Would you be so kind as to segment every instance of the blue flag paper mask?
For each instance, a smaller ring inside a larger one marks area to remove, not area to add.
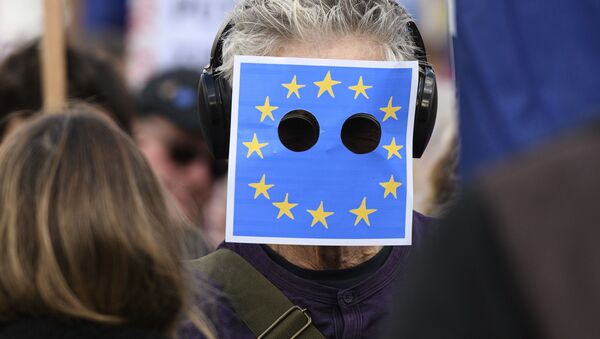
[[[411,245],[412,217],[412,137],[418,75],[418,62],[390,62],[236,56],[234,69],[228,187],[226,242],[239,242],[314,245]]]

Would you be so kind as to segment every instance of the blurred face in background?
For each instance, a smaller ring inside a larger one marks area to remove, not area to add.
[[[146,157],[154,171],[167,190],[173,197],[179,208],[192,222],[200,223],[202,218],[202,208],[209,198],[211,194],[213,183],[212,160],[207,147],[201,136],[192,134],[181,129],[168,120],[159,116],[150,116],[138,119],[134,123],[134,136],[139,147]]]

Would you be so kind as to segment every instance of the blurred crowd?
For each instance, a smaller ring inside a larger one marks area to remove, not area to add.
[[[598,287],[560,298],[566,288],[576,289],[579,284],[567,279],[562,289],[542,280],[568,274],[569,261],[561,262],[559,268],[545,263],[542,253],[556,249],[571,253],[576,246],[560,246],[551,236],[592,249],[593,245],[577,225],[597,222],[593,212],[599,196],[589,188],[597,186],[596,161],[585,161],[597,157],[597,128],[583,133],[585,142],[573,137],[536,153],[528,154],[498,170],[487,172],[460,197],[459,173],[471,175],[474,171],[459,171],[459,142],[469,141],[459,132],[457,100],[451,59],[456,17],[453,0],[399,0],[417,24],[425,42],[428,60],[437,74],[438,105],[436,125],[424,156],[414,160],[414,262],[411,267],[405,247],[336,248],[222,244],[225,238],[227,183],[227,162],[214,158],[203,135],[198,112],[198,82],[211,53],[216,33],[231,13],[251,12],[260,0],[221,0],[64,0],[68,106],[59,114],[44,114],[40,68],[43,0],[0,0],[0,249],[0,338],[202,338],[257,337],[253,322],[239,315],[238,300],[226,286],[205,279],[215,271],[231,269],[234,259],[224,257],[220,268],[194,261],[195,271],[181,262],[200,258],[222,247],[238,254],[271,282],[264,289],[277,288],[295,305],[303,304],[300,315],[312,312],[304,338],[362,338],[382,334],[386,337],[429,338],[562,337],[574,326],[560,316],[568,311],[582,317],[579,338],[592,338],[595,330],[589,317],[598,302]],[[583,272],[573,269],[584,285],[597,283],[597,268],[570,258]],[[538,188],[578,176],[588,181],[570,181],[573,186],[538,192]],[[394,301],[393,311],[402,321],[388,320],[385,331],[378,331],[391,311],[379,306]],[[580,261],[596,263],[596,251],[578,249]],[[569,207],[569,196],[586,202],[582,211]],[[560,225],[575,219],[571,235],[565,238]],[[415,276],[402,285],[391,284],[409,272]],[[573,169],[563,164],[586,167],[578,174],[564,174]],[[458,65],[467,65],[468,53],[458,55]],[[446,224],[437,225],[433,218],[443,218],[451,210]],[[588,297],[592,300],[588,309],[577,307]],[[469,93],[462,92],[461,103],[470,103]],[[599,5],[590,4],[589,11],[599,15]],[[562,196],[558,204],[548,198],[556,193]],[[291,337],[285,331],[266,338]],[[359,7],[389,0],[363,1]],[[394,295],[405,286],[410,293]],[[583,153],[578,157],[568,153],[572,149]],[[271,0],[286,9],[284,0]],[[565,208],[556,216],[548,211]],[[431,231],[441,229],[425,243]],[[461,130],[472,126],[461,121]],[[542,230],[540,219],[550,228]],[[548,255],[558,261],[565,257]]]

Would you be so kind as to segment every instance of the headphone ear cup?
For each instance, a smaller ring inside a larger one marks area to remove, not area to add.
[[[229,137],[229,121],[224,115],[224,108],[221,90],[222,86],[219,78],[215,78],[210,70],[205,69],[201,75],[198,90],[198,111],[202,133],[209,149],[216,159],[225,159],[228,157]],[[226,111],[229,115],[230,110]]]
[[[429,142],[435,125],[437,114],[437,103],[438,99],[436,78],[435,73],[430,65],[426,64],[420,64],[419,71],[419,79],[413,136],[413,158],[420,158],[424,152]]]

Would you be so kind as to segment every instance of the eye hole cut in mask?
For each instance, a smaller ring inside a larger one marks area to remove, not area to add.
[[[301,152],[309,150],[317,143],[319,136],[319,124],[315,116],[311,112],[299,109],[291,111],[282,117],[278,127],[278,135],[281,142],[288,149],[295,152]],[[381,135],[381,126],[375,117],[366,113],[357,113],[348,118],[343,124],[341,132],[341,140],[348,150],[356,154],[365,154],[374,151],[380,143]]]
[[[380,143],[381,135],[381,125],[374,116],[366,113],[357,113],[348,118],[344,123],[341,130],[341,140],[348,150],[356,154],[365,154],[374,151]]]
[[[287,149],[296,152],[301,152],[306,151],[313,147],[317,143],[319,136],[319,123],[313,114],[305,110],[297,109],[289,112],[281,118],[278,128],[278,135],[281,142]]]

